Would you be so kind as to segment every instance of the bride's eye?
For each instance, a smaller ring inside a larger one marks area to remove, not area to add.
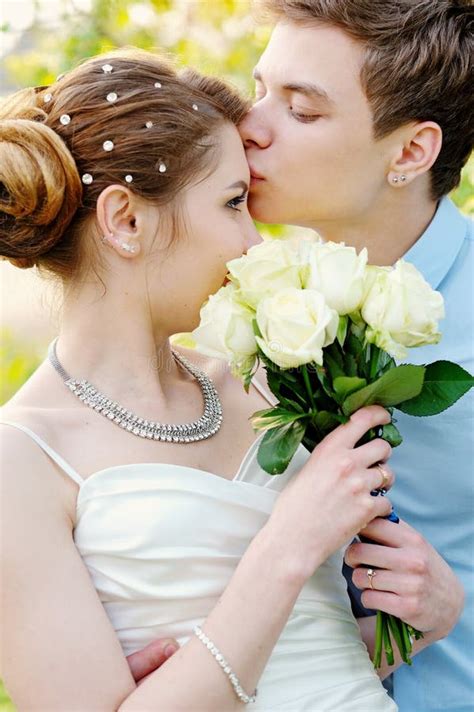
[[[247,193],[244,193],[240,195],[233,198],[226,203],[226,206],[231,208],[240,212],[240,210],[237,206],[245,202],[247,197]]]

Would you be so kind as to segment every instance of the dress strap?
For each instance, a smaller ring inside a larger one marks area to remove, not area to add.
[[[278,401],[273,394],[269,389],[267,385],[263,385],[257,377],[258,376],[254,376],[251,382],[259,392],[269,403],[272,406],[276,405]],[[260,378],[260,371],[258,375]]]
[[[64,459],[35,433],[26,426],[16,423],[8,421],[0,421],[0,425],[9,425],[22,431],[33,439],[54,462],[72,479],[81,487],[84,481],[84,480]]]

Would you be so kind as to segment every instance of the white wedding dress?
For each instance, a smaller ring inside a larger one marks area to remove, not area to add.
[[[31,430],[15,423],[5,423],[19,428],[32,437],[79,486],[74,540],[126,655],[141,649],[156,638],[173,637],[182,645],[188,641],[196,624],[200,625],[217,602],[252,539],[268,519],[279,493],[307,459],[309,453],[301,446],[284,475],[270,476],[259,467],[256,458],[258,441],[251,446],[233,480],[190,467],[157,463],[115,466],[96,472],[84,480],[53,450]],[[340,550],[319,567],[302,590],[259,681],[257,701],[247,707],[255,712],[395,712],[397,707],[384,690],[373,668],[352,613],[342,572],[343,551]],[[262,614],[272,616],[262,599]]]

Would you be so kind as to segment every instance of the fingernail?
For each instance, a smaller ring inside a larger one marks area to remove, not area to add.
[[[164,654],[166,658],[170,657],[176,652],[178,648],[174,645],[173,644],[169,644],[165,647],[164,652]]]

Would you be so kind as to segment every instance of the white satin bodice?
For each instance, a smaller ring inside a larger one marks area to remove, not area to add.
[[[194,625],[203,623],[224,590],[247,547],[266,521],[281,490],[307,459],[308,452],[301,446],[284,475],[270,476],[257,465],[257,440],[246,455],[235,477],[231,480],[195,468],[157,463],[116,466],[95,473],[84,480],[77,476],[79,485],[74,540],[126,655],[142,648],[156,638],[173,636],[182,646],[190,638]],[[343,554],[341,549],[320,566],[302,590],[259,681],[257,702],[249,707],[256,712],[393,712],[398,708],[385,692],[373,668],[352,613],[341,569]]]

